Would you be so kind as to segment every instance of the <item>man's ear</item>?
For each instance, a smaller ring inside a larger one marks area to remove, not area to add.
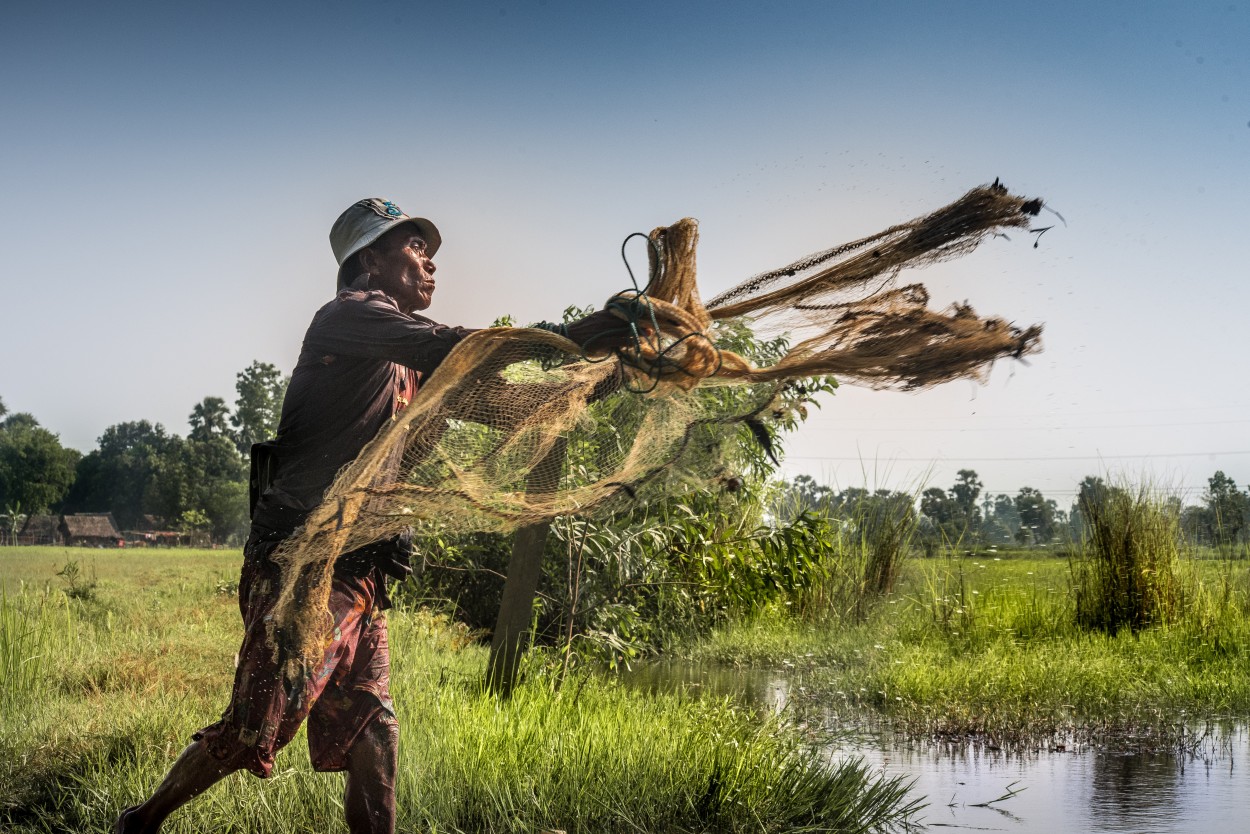
[[[372,274],[376,272],[379,265],[377,253],[371,247],[367,247],[357,252],[358,262],[363,271]]]

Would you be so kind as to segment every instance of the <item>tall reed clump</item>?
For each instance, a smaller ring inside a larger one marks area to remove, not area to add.
[[[1175,502],[1166,502],[1145,486],[1134,489],[1111,487],[1081,496],[1080,507],[1086,526],[1087,534],[1073,567],[1076,619],[1081,627],[1113,634],[1126,627],[1135,632],[1146,627],[1175,621],[1180,613],[1182,597],[1177,571],[1181,538],[1179,511]]]
[[[831,512],[827,529],[827,540],[822,543],[817,575],[804,590],[800,611],[809,617],[821,617],[833,614],[863,622],[877,601],[894,591],[917,529],[914,496],[907,493],[881,490],[874,494],[865,494]]]
[[[30,593],[26,588],[11,598],[0,586],[0,716],[7,722],[16,706],[34,697],[44,682],[46,671],[54,666],[65,648],[76,643],[75,621],[69,607],[59,595]]]

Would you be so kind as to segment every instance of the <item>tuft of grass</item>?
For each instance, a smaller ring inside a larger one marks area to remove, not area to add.
[[[1182,596],[1177,575],[1181,537],[1179,503],[1167,503],[1153,496],[1145,486],[1131,492],[1125,488],[1113,487],[1081,501],[1081,509],[1089,534],[1074,563],[1076,618],[1080,626],[1113,634],[1123,628],[1138,631],[1152,625],[1174,622],[1179,616]]]
[[[50,670],[55,669],[60,655],[76,644],[76,627],[68,605],[58,595],[42,594],[23,588],[12,597],[0,586],[0,716],[5,724],[19,719],[21,705],[38,696]]]
[[[797,610],[809,621],[818,622],[831,619],[863,622],[880,602],[894,591],[909,555],[917,527],[912,498],[905,493],[867,495],[843,514],[820,518],[823,527],[821,539],[808,547],[810,554],[806,561],[810,575],[797,595]]]
[[[724,701],[700,700],[680,693],[655,697],[591,675],[555,687],[542,678],[532,678],[503,705],[491,696],[445,687],[421,699],[430,710],[455,719],[419,725],[408,736],[408,755],[425,764],[405,777],[414,785],[405,793],[423,798],[414,820],[419,826],[470,831],[530,831],[548,829],[587,831],[869,831],[887,828],[913,813],[919,807],[906,797],[907,783],[874,775],[854,760],[829,768],[807,752],[796,730],[775,718],[763,718]]]

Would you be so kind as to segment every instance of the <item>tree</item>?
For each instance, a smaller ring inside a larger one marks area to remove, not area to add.
[[[1105,482],[1103,478],[1096,476],[1087,476],[1078,484],[1078,507],[1090,508],[1098,506],[1106,502],[1111,493],[1111,489]]]
[[[957,507],[946,491],[939,487],[932,487],[923,492],[920,499],[920,509],[922,520],[917,531],[920,542],[924,545],[926,555],[934,555],[938,547],[951,544],[958,540],[958,535],[955,531],[956,526]]]
[[[188,419],[191,429],[187,440],[206,441],[216,437],[230,437],[230,423],[231,415],[223,398],[210,396],[205,398],[198,404],[194,408]]]
[[[1195,544],[1210,545],[1216,543],[1212,537],[1214,526],[1211,521],[1211,514],[1206,506],[1188,506],[1183,508],[1180,517],[1181,530],[1186,539],[1190,542]]]
[[[231,422],[235,429],[235,441],[240,454],[247,456],[253,444],[265,441],[276,434],[281,413],[282,403],[289,380],[272,364],[255,361],[237,375],[236,386],[238,396]]]
[[[185,519],[190,512],[204,522],[201,528],[208,530],[214,540],[219,541],[242,537],[245,533],[248,520],[247,468],[237,453],[234,443],[227,437],[219,435],[203,440],[188,440],[181,444],[179,459],[178,488],[178,518]]]
[[[806,510],[820,515],[828,515],[830,511],[830,503],[835,496],[829,486],[817,483],[810,475],[800,474],[789,482],[783,482],[771,501],[771,511],[775,520],[782,524],[789,524]]]
[[[1238,541],[1246,527],[1247,517],[1250,512],[1250,496],[1239,490],[1234,480],[1221,471],[1217,471],[1208,481],[1208,488],[1204,496],[1212,529],[1212,540],[1219,544],[1228,544]]]
[[[1041,544],[1049,543],[1054,538],[1057,505],[1054,501],[1045,499],[1041,492],[1032,487],[1024,487],[1018,492],[1014,503],[1019,516],[1021,527],[1028,529],[1034,542]]]
[[[970,534],[976,535],[981,532],[982,523],[980,507],[976,503],[983,487],[975,470],[963,469],[958,471],[956,482],[949,491],[934,487],[927,490],[921,495],[921,512],[932,521],[936,532],[946,541],[952,543],[961,541]]]
[[[1002,494],[991,496],[986,494],[982,506],[981,536],[983,540],[991,544],[1008,545],[1016,541],[1015,537],[1020,525],[1019,513],[1011,496]]]
[[[957,509],[955,502],[948,496],[946,491],[939,487],[933,487],[924,491],[921,496],[920,505],[921,512],[932,521],[937,528],[944,533],[947,532],[952,522],[956,519]]]
[[[958,510],[965,531],[978,529],[981,522],[980,512],[977,501],[983,487],[976,470],[962,469],[957,472],[956,482],[950,490],[950,495]]]
[[[135,527],[144,514],[154,514],[174,521],[180,514],[181,470],[179,456],[183,442],[181,438],[167,434],[163,426],[143,420],[109,426],[100,438],[98,448],[81,459],[77,468],[77,478],[66,502],[78,511],[111,512],[123,529]]]
[[[134,529],[145,514],[157,516],[167,527],[185,526],[188,517],[209,531],[216,541],[240,537],[247,524],[247,471],[231,438],[216,433],[204,439],[185,439],[167,433],[162,426],[142,421],[109,426],[99,440],[99,447],[81,460],[78,467],[78,478],[67,502],[74,510],[111,512],[123,529]]]
[[[1085,535],[1089,520],[1097,514],[1112,498],[1127,497],[1127,493],[1121,487],[1109,485],[1100,476],[1087,476],[1079,483],[1077,497],[1071,508],[1067,525],[1074,539],[1080,539]]]
[[[0,429],[9,430],[31,429],[40,427],[35,417],[29,413],[23,412],[19,412],[7,416],[0,425]]]
[[[804,474],[796,476],[792,484],[790,492],[802,509],[807,509],[819,512],[826,508],[832,496],[832,491],[828,486],[818,483],[810,476]]]
[[[63,448],[57,435],[41,427],[32,415],[22,413],[8,415],[0,424],[0,506],[21,507],[27,515],[45,512],[64,498],[74,481],[75,467],[80,456],[76,450]]]

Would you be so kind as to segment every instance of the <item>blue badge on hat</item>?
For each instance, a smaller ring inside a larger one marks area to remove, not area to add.
[[[357,203],[356,205],[369,210],[381,217],[385,219],[407,217],[400,207],[391,201],[378,198],[370,198]]]

